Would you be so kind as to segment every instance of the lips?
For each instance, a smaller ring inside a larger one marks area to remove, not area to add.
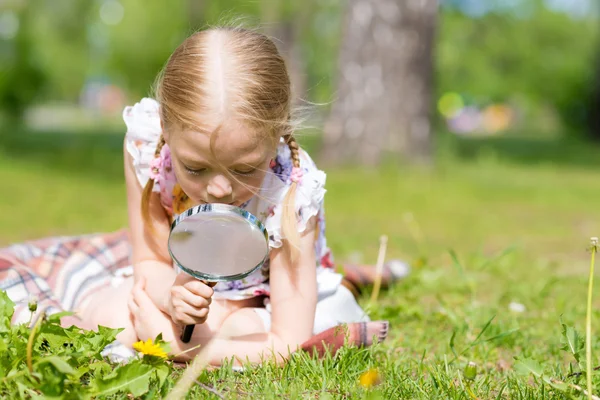
[[[224,202],[215,202],[211,203],[203,201],[202,200],[199,204],[203,205],[204,204],[223,204],[227,205],[236,206],[237,204],[237,202],[230,202],[232,203]]]

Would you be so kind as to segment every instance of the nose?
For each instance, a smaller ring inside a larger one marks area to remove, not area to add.
[[[220,174],[213,177],[209,182],[208,187],[207,185],[208,202],[232,202],[232,188],[231,183],[228,178]]]

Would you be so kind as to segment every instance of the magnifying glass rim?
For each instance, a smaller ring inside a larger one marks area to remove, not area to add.
[[[172,223],[169,235],[168,246],[168,250],[171,257],[178,267],[185,272],[198,279],[214,282],[219,282],[223,281],[227,282],[242,279],[248,276],[257,270],[267,261],[269,254],[268,233],[265,227],[257,217],[248,211],[233,205],[213,203],[201,204],[190,208],[181,213]],[[224,215],[235,214],[241,217],[251,224],[258,228],[264,235],[267,251],[263,260],[250,270],[239,274],[229,275],[206,274],[191,270],[180,264],[172,252],[170,243],[173,230],[183,221],[188,218],[206,212],[211,212]]]

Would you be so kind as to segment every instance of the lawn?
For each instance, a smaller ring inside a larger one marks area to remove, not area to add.
[[[543,384],[539,372],[568,383],[585,387],[584,378],[566,376],[580,369],[571,351],[563,349],[563,323],[583,334],[589,254],[586,250],[592,236],[600,236],[600,147],[555,139],[540,140],[513,138],[458,140],[445,138],[437,149],[437,162],[434,168],[383,167],[379,170],[329,169],[326,200],[328,240],[338,261],[353,260],[375,263],[381,234],[389,236],[388,258],[404,258],[414,265],[412,276],[382,293],[377,304],[368,305],[368,291],[362,301],[373,319],[390,319],[391,333],[386,343],[368,350],[345,349],[337,357],[320,362],[301,358],[280,369],[268,364],[239,374],[225,369],[203,373],[199,379],[206,387],[195,386],[195,398],[219,398],[208,387],[226,398],[266,397],[271,398],[474,398],[577,398],[577,391]],[[0,135],[0,180],[3,186],[0,198],[0,245],[51,235],[75,234],[114,230],[126,225],[126,209],[122,170],[122,136],[115,133],[83,133],[24,132]],[[381,384],[369,390],[358,385],[359,375],[372,367],[381,375]],[[470,382],[462,372],[469,361],[477,365],[477,376]],[[599,365],[600,344],[594,339],[594,366]],[[594,332],[600,332],[600,315],[594,311]],[[595,311],[600,309],[600,291],[595,296]],[[307,138],[307,146],[314,149],[316,140]],[[593,381],[600,393],[600,378]]]

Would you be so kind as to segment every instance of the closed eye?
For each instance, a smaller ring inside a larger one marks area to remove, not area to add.
[[[247,170],[233,170],[233,173],[239,175],[248,176],[253,174],[256,170],[254,167],[253,169]]]
[[[195,169],[184,166],[186,172],[192,175],[199,175],[206,171],[206,168]]]

